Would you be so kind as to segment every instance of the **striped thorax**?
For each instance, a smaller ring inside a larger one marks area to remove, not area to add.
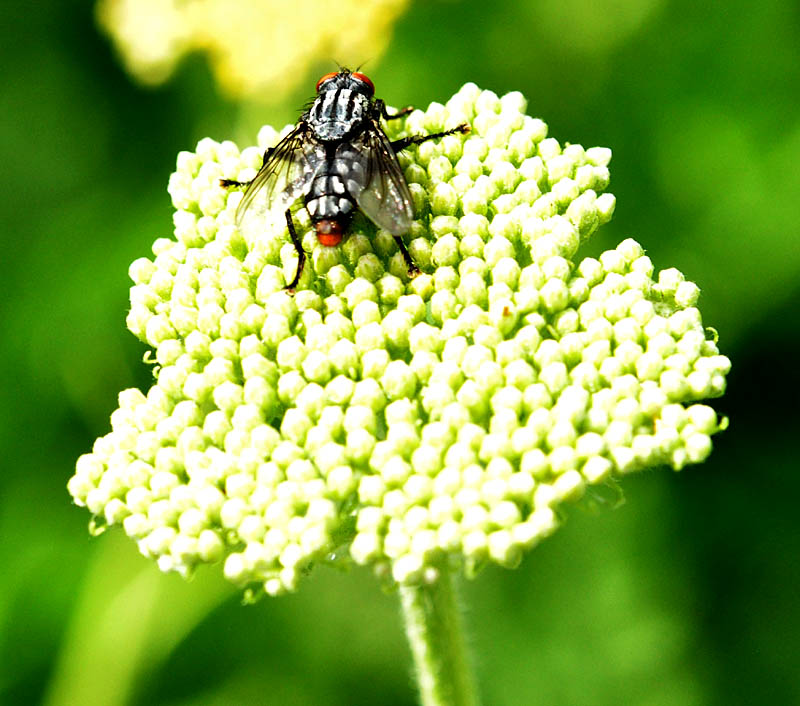
[[[361,92],[348,88],[334,86],[320,94],[316,99],[308,115],[309,124],[317,137],[325,142],[345,139],[352,133],[360,128],[369,113],[370,99]]]

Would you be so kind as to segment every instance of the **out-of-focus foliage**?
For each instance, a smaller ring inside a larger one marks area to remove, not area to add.
[[[800,200],[800,11],[788,0],[758,3],[620,2],[599,7],[587,0],[556,3],[417,2],[399,19],[385,55],[365,68],[388,103],[424,105],[447,97],[467,80],[501,93],[517,89],[529,97],[529,112],[547,120],[553,134],[614,149],[615,220],[598,233],[595,254],[634,234],[660,266],[674,265],[702,287],[703,318],[719,329],[733,366],[728,393],[716,406],[732,420],[708,463],[675,476],[661,472],[626,483],[627,505],[599,516],[574,514],[561,532],[537,548],[515,572],[489,570],[464,588],[479,679],[485,704],[681,704],[793,703],[800,700],[800,603],[793,588],[800,581],[796,431],[800,320],[795,309],[800,269],[796,207]],[[2,208],[3,238],[0,356],[6,371],[0,408],[2,574],[0,589],[0,702],[11,704],[413,704],[395,598],[382,594],[369,572],[317,571],[298,595],[247,607],[208,570],[190,583],[160,575],[119,532],[89,540],[84,512],[70,506],[64,487],[79,453],[106,430],[119,388],[150,385],[139,359],[144,350],[125,329],[129,262],[147,252],[154,233],[172,231],[167,182],[177,153],[206,136],[254,141],[257,124],[291,122],[319,76],[336,65],[319,59],[281,104],[242,119],[241,106],[222,100],[203,60],[187,57],[168,84],[152,91],[135,87],[98,31],[87,2],[10,3],[4,5],[0,139],[7,182]],[[307,28],[306,41],[325,23],[321,17]]]

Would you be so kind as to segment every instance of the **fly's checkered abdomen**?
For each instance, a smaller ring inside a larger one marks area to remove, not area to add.
[[[330,170],[331,174],[338,176],[344,184],[346,192],[353,198],[362,191],[366,185],[367,175],[365,169],[365,158],[360,140],[358,144],[349,143],[340,145],[337,149],[333,159],[330,164]]]
[[[337,220],[349,216],[355,205],[347,193],[344,181],[336,174],[325,171],[315,178],[307,198],[306,205],[309,213],[314,221],[321,220]]]
[[[312,182],[306,201],[306,206],[313,220],[337,220],[349,217],[356,206],[356,196],[363,190],[366,177],[363,157],[357,147],[349,143],[343,143],[336,148],[332,158],[326,159]]]

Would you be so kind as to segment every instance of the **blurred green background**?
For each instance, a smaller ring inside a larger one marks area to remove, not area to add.
[[[727,394],[714,405],[732,419],[708,463],[676,474],[663,470],[628,479],[622,508],[594,515],[575,510],[566,526],[531,553],[517,571],[490,569],[462,587],[466,616],[483,702],[488,706],[531,704],[800,704],[800,456],[798,452],[800,215],[800,4],[791,1],[563,0],[558,3],[418,0],[399,18],[385,56],[366,65],[380,96],[395,105],[445,100],[467,80],[499,93],[520,89],[558,140],[613,148],[611,191],[618,197],[615,218],[584,252],[593,255],[631,235],[642,242],[658,268],[676,266],[701,286],[704,321],[720,332],[720,348],[734,361]],[[120,389],[149,384],[143,346],[125,329],[129,261],[148,253],[154,238],[171,235],[171,208],[165,187],[177,153],[202,137],[254,139],[257,122],[292,123],[319,75],[334,66],[323,58],[282,102],[244,108],[220,97],[204,56],[190,56],[165,86],[142,89],[122,70],[109,41],[97,29],[90,2],[5,0],[0,29],[0,141],[4,174],[0,355],[5,371],[0,410],[0,704],[193,704],[412,705],[415,699],[395,596],[384,594],[369,571],[317,570],[296,595],[244,607],[217,567],[202,571],[190,582],[160,573],[119,530],[91,539],[86,510],[73,507],[64,487],[77,457],[105,432]]]

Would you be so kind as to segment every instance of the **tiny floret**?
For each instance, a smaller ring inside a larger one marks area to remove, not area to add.
[[[526,552],[555,531],[569,506],[594,487],[647,467],[699,464],[712,452],[712,437],[728,425],[705,400],[723,395],[730,364],[701,320],[699,288],[673,268],[657,271],[639,243],[629,239],[595,258],[579,258],[579,246],[612,217],[615,201],[608,188],[610,150],[583,147],[548,138],[546,124],[525,115],[525,99],[517,92],[501,97],[468,84],[446,103],[386,124],[389,139],[470,123],[471,131],[404,149],[400,160],[414,200],[415,220],[403,239],[420,273],[410,272],[392,235],[359,214],[338,246],[321,245],[299,203],[295,219],[307,258],[305,273],[294,294],[284,290],[298,263],[282,214],[264,214],[262,229],[242,231],[234,223],[241,192],[221,188],[219,179],[252,179],[265,149],[280,140],[277,130],[263,128],[256,148],[203,139],[194,152],[182,152],[168,186],[175,210],[172,236],[155,240],[152,257],[133,262],[129,330],[153,348],[155,384],[146,392],[123,390],[108,433],[79,459],[67,490],[94,515],[93,527],[118,524],[161,569],[187,575],[199,564],[219,562],[226,579],[247,590],[274,595],[293,590],[314,564],[351,559],[402,585],[436,580],[442,560],[471,573],[488,562],[515,568]]]

